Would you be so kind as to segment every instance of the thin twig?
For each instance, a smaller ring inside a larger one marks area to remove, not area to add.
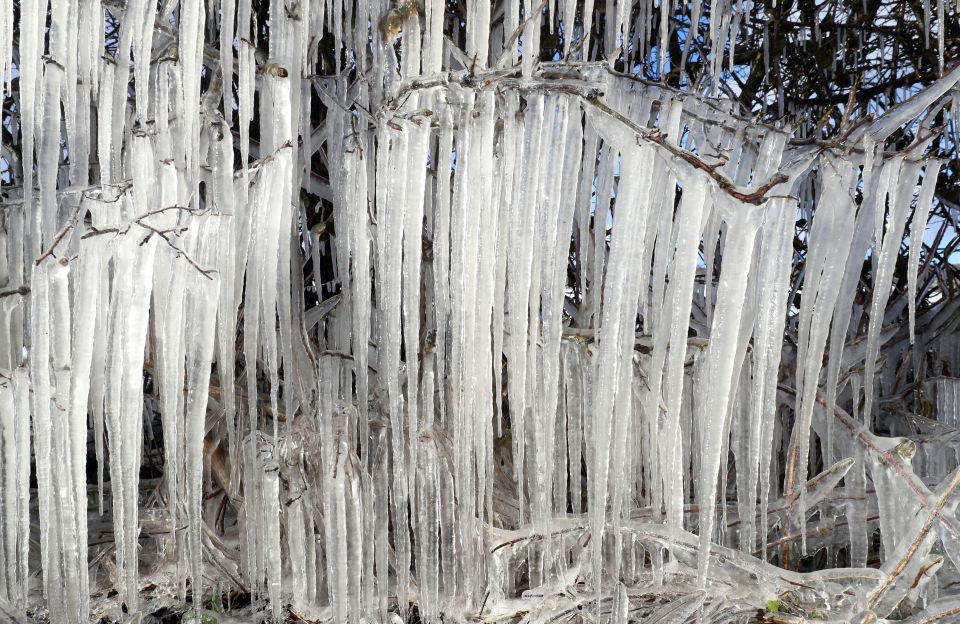
[[[668,142],[662,133],[646,129],[638,125],[594,96],[583,98],[600,111],[618,121],[634,132],[637,137],[643,140],[651,142],[661,147],[674,156],[682,159],[695,168],[705,172],[714,179],[722,190],[739,201],[755,205],[761,204],[769,199],[766,195],[772,188],[789,180],[787,176],[778,172],[755,190],[748,192],[739,190],[733,183],[718,171],[716,167],[709,165],[693,154]]]
[[[212,275],[214,271],[202,268],[193,260],[187,252],[176,245],[167,235],[167,231],[160,230],[148,224],[144,223],[139,219],[135,222],[152,233],[144,240],[144,244],[149,239],[150,235],[155,234],[161,237],[171,249],[177,253],[178,257],[182,257],[202,275],[209,280],[213,280]]]
[[[8,297],[17,295],[22,296],[27,296],[30,292],[30,288],[24,285],[14,289],[10,290],[0,291],[0,299]]]
[[[56,248],[69,232],[74,228],[78,221],[80,211],[83,203],[79,202],[71,218],[54,237],[54,238],[47,250],[40,255],[35,261],[35,265],[39,266],[43,260],[53,255]]]

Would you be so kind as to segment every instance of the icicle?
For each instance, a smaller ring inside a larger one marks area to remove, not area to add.
[[[37,160],[39,191],[39,205],[34,210],[37,235],[44,241],[44,245],[50,244],[58,229],[57,216],[58,209],[57,186],[58,165],[60,157],[61,124],[59,95],[64,71],[59,65],[51,62],[45,70],[43,78],[43,112],[41,126],[39,130],[39,150]]]
[[[166,468],[170,521],[172,530],[179,526],[180,504],[184,497],[182,467],[183,424],[182,411],[182,382],[184,374],[184,306],[186,273],[191,267],[169,254],[161,254],[155,279],[162,286],[154,294],[156,300],[154,308],[157,349],[157,377],[160,383],[161,416],[164,433],[164,456]],[[163,194],[161,204],[175,205],[176,171],[172,165],[162,167],[161,175]],[[157,215],[151,222],[157,226],[167,228],[176,227],[177,215],[173,212]]]
[[[798,333],[796,386],[797,390],[797,417],[791,442],[790,461],[793,467],[786,478],[788,495],[793,493],[795,486],[800,488],[800,510],[806,509],[802,484],[806,481],[809,449],[809,438],[826,340],[841,284],[854,230],[852,197],[849,192],[855,172],[853,165],[848,162],[831,159],[821,168],[822,185],[820,191],[823,197],[837,197],[836,201],[819,204],[811,231]],[[799,516],[801,531],[805,525],[803,512]]]
[[[937,52],[938,68],[938,75],[943,76],[945,66],[944,59],[946,26],[945,17],[945,4],[950,0],[936,0],[937,4],[937,42],[938,48]]]
[[[452,119],[448,107],[443,107],[440,117],[440,126],[435,168],[437,178],[434,228],[433,235],[433,272],[434,280],[436,331],[436,358],[438,385],[438,421],[445,424],[447,400],[445,380],[447,376],[446,365],[447,356],[448,312],[450,304],[450,239],[451,165],[453,145]]]
[[[512,137],[517,127],[517,118],[515,114],[514,102],[510,102],[504,112],[507,118],[502,123],[505,130],[500,135],[498,144],[493,147],[502,154],[500,169],[502,175],[496,175],[496,181],[499,185],[499,191],[495,196],[500,205],[497,209],[498,227],[496,238],[494,288],[492,318],[492,362],[494,390],[493,402],[497,418],[495,435],[500,438],[503,434],[504,412],[503,398],[504,394],[503,377],[504,336],[507,287],[507,268],[510,245],[511,203],[515,186],[516,154],[508,142],[507,136]]]
[[[426,0],[425,5],[425,21],[426,25],[425,40],[425,50],[423,62],[423,74],[430,75],[439,72],[442,66],[443,40],[443,27],[445,3],[441,0]]]
[[[671,332],[666,331],[665,305],[666,275],[669,260],[674,251],[674,228],[672,208],[675,204],[676,178],[668,174],[662,182],[662,193],[657,194],[662,202],[658,212],[657,226],[649,229],[648,244],[652,244],[652,235],[656,234],[656,249],[648,252],[653,258],[653,271],[650,297],[643,313],[644,331],[654,336],[654,346],[650,362],[650,372],[649,391],[644,403],[644,410],[649,415],[660,414],[662,395],[663,368]],[[669,469],[659,457],[652,461],[656,475],[651,486],[654,507],[662,509],[667,482],[670,478],[665,474]],[[665,128],[672,143],[676,144],[680,130],[680,115],[683,105],[678,98],[672,102]],[[655,439],[660,437],[659,416],[649,419],[649,435]],[[694,216],[696,225],[687,222],[677,225],[676,236],[681,236],[683,232],[680,228],[689,227],[699,235],[699,213]],[[690,311],[682,320],[685,327]],[[664,455],[669,455],[672,451],[666,448]],[[689,206],[684,215],[689,217]]]
[[[234,56],[233,47],[234,37],[229,35],[234,33],[234,23],[237,10],[237,0],[221,0],[220,7],[220,18],[219,29],[221,33],[230,33],[226,36],[220,35],[220,51],[222,99],[223,114],[226,119],[232,119],[233,101],[233,68]],[[243,47],[242,41],[239,47]]]
[[[58,558],[59,546],[58,523],[52,523],[55,517],[55,500],[54,472],[52,462],[54,455],[53,424],[51,412],[52,392],[49,370],[50,360],[50,300],[47,264],[34,267],[31,277],[31,326],[35,329],[30,359],[35,363],[31,368],[31,383],[33,394],[32,416],[36,462],[36,477],[38,488],[41,563],[44,575],[43,593],[48,602],[63,610],[61,580],[58,573],[60,569]]]
[[[81,416],[78,422],[71,419],[67,410],[69,403],[72,351],[71,338],[71,310],[68,287],[69,261],[62,259],[49,266],[51,317],[51,360],[55,390],[53,405],[55,412],[54,432],[56,455],[65,458],[66,470],[58,471],[55,477],[59,491],[67,490],[68,494],[58,498],[61,552],[54,556],[61,558],[63,594],[63,621],[88,619],[87,547],[86,517],[87,503],[85,478],[86,456],[86,418]]]
[[[440,507],[438,461],[433,428],[433,354],[427,352],[424,359],[423,396],[422,410],[424,426],[424,432],[419,439],[420,446],[417,485],[418,516],[417,523],[420,532],[417,537],[418,553],[417,559],[418,575],[420,582],[420,597],[419,608],[422,620],[429,622],[438,620],[439,610],[438,598],[439,586],[439,553]]]
[[[409,356],[411,352],[419,353],[421,349],[420,334],[421,298],[421,261],[423,253],[423,222],[427,156],[428,131],[424,124],[415,124],[409,129],[408,150],[406,157],[407,176],[405,192],[401,200],[403,224],[402,275],[402,336],[406,354],[406,424],[404,428],[394,429],[394,436],[406,429],[408,443],[403,460],[407,462],[406,473],[410,479],[408,486],[412,491],[415,482],[416,470],[415,460],[418,431],[418,417],[419,407],[418,386],[420,374],[418,358]],[[420,98],[415,95],[410,103],[415,111],[421,106]]]
[[[253,45],[241,38],[238,51],[239,64],[238,77],[238,111],[240,142],[241,169],[245,182],[248,175],[249,151],[250,147],[249,128],[254,112],[255,60],[255,51]]]
[[[346,504],[347,508],[346,521],[346,536],[348,571],[347,582],[349,598],[349,607],[350,621],[354,624],[359,624],[361,615],[362,589],[362,578],[363,552],[365,545],[362,539],[363,533],[360,486],[361,482],[359,477],[355,472],[357,466],[356,457],[351,453],[345,455],[346,459],[344,472],[347,482]]]
[[[226,419],[230,457],[240,457],[240,434],[237,429],[236,414],[235,352],[236,318],[239,301],[238,290],[242,280],[238,270],[238,248],[241,240],[247,233],[245,227],[245,206],[237,201],[233,181],[234,145],[231,133],[216,124],[212,130],[219,133],[220,140],[212,144],[210,158],[213,168],[211,175],[213,201],[220,215],[218,272],[220,289],[217,317],[218,333],[217,369]],[[236,488],[238,479],[233,474],[231,484]]]
[[[505,7],[504,16],[503,41],[504,51],[500,61],[501,64],[508,59],[513,67],[517,64],[519,57],[518,41],[519,29],[521,27],[520,18],[520,9],[521,5],[520,0],[507,0]],[[586,0],[587,3],[592,0]]]
[[[483,406],[474,422],[472,447],[477,467],[476,502],[475,516],[478,523],[493,517],[492,488],[494,482],[493,435],[492,427],[494,411],[492,402],[485,399],[494,385],[493,372],[496,365],[502,362],[502,355],[491,353],[491,329],[495,303],[496,277],[498,268],[495,254],[500,244],[499,238],[502,205],[496,201],[482,201],[483,197],[497,197],[499,180],[495,173],[495,125],[497,117],[496,99],[492,91],[480,95],[477,102],[478,112],[475,134],[479,136],[478,149],[479,161],[475,179],[480,192],[474,195],[479,221],[477,233],[477,275],[475,331],[472,340],[476,372],[470,374],[474,381],[473,389],[476,403]],[[481,586],[480,581],[485,559],[482,542],[474,539],[476,577],[475,590],[479,593]]]
[[[917,284],[920,255],[926,228],[926,224],[933,198],[937,179],[941,165],[941,161],[935,160],[928,163],[924,171],[924,176],[910,228],[910,244],[907,273],[908,283],[908,306],[910,343],[914,345],[916,310]]]
[[[700,445],[700,470],[697,491],[701,512],[700,517],[698,567],[698,585],[705,587],[709,550],[713,539],[715,499],[717,488],[717,478],[721,460],[720,450],[729,419],[729,409],[734,381],[740,374],[734,363],[741,361],[736,352],[740,342],[741,320],[745,310],[745,297],[755,240],[760,217],[743,205],[727,205],[725,217],[728,226],[720,287],[717,297],[717,304],[710,333],[710,345],[707,352],[707,383],[705,400],[699,416],[704,420]]]
[[[467,5],[468,16],[466,20],[466,40],[465,51],[468,58],[475,64],[477,69],[486,69],[489,52],[490,20],[490,3],[484,0],[468,0]]]
[[[356,393],[359,415],[359,439],[361,455],[369,466],[369,425],[368,404],[369,390],[368,359],[371,323],[370,253],[367,171],[367,162],[364,158],[366,144],[360,135],[346,141],[344,147],[344,172],[339,181],[343,186],[343,201],[350,211],[344,213],[344,221],[348,222],[346,247],[349,251],[351,302],[353,307],[352,322],[352,351],[355,362],[354,370],[356,377]]]
[[[187,539],[190,562],[191,591],[194,605],[202,603],[202,553],[201,544],[203,484],[202,474],[209,382],[213,355],[219,284],[219,275],[198,272],[211,266],[217,256],[217,239],[215,233],[220,224],[217,219],[206,217],[193,217],[190,222],[185,246],[194,261],[201,269],[191,266],[191,273],[186,282],[185,321],[184,325],[186,393],[184,412],[184,450],[185,490],[188,528]],[[279,604],[279,595],[270,597]],[[178,258],[181,264],[185,264],[183,258]]]
[[[42,99],[38,101],[43,73],[41,62],[41,55],[43,51],[43,38],[48,2],[44,0],[39,0],[21,5],[19,32],[20,108],[20,120],[22,140],[23,205],[33,210],[34,162],[34,138],[37,131],[35,115],[37,110],[42,110]],[[26,258],[36,258],[40,255],[41,241],[39,229],[33,229],[24,245]]]
[[[522,47],[521,64],[523,76],[527,78],[531,77],[540,55],[540,38],[543,6],[541,0],[523,0],[524,13],[525,19],[522,25]]]
[[[563,58],[569,58],[573,41],[575,30],[575,21],[577,8],[577,4],[576,0],[563,0],[563,11],[562,15],[563,25]],[[554,14],[551,10],[551,16]]]
[[[595,590],[599,596],[601,589],[602,544],[605,527],[605,516],[608,494],[609,470],[613,434],[624,414],[615,414],[615,397],[624,392],[629,393],[629,388],[622,388],[622,371],[632,363],[632,349],[623,350],[625,342],[633,339],[637,304],[639,292],[626,290],[628,276],[641,270],[635,263],[638,253],[636,240],[642,239],[646,226],[649,191],[653,170],[652,161],[654,156],[649,145],[638,148],[625,146],[620,170],[638,173],[622,178],[617,195],[617,204],[626,209],[619,212],[614,231],[604,290],[605,298],[600,326],[600,348],[594,384],[596,388],[595,419],[590,480],[589,517],[593,543],[592,558]]]
[[[117,565],[117,590],[121,601],[125,602],[131,611],[137,611],[139,594],[137,562],[139,471],[142,441],[142,409],[143,393],[142,372],[152,287],[156,237],[151,236],[141,245],[146,228],[141,226],[129,230],[117,240],[114,261],[116,269],[113,285],[108,351],[109,367],[106,394],[110,456],[116,459],[110,463]],[[153,187],[153,157],[148,138],[138,136],[134,143],[134,189],[138,195],[136,205],[140,207],[155,205],[147,191]],[[134,216],[132,203],[127,195],[123,195],[123,212],[126,219]]]
[[[152,84],[150,77],[150,65],[152,61],[155,13],[153,3],[136,1],[128,3],[124,26],[129,22],[131,26],[129,31],[131,35],[134,60],[134,77],[137,88],[135,105],[137,115],[143,124],[148,119],[149,97]],[[125,48],[120,58],[126,61],[128,52]]]
[[[267,578],[267,586],[273,622],[282,622],[283,604],[281,597],[281,579],[282,567],[281,556],[279,467],[274,459],[263,459],[261,482],[260,484],[264,538],[263,548],[266,555],[265,565]]]
[[[69,368],[71,374],[69,420],[71,431],[71,449],[70,456],[73,470],[85,472],[87,452],[87,411],[97,322],[100,296],[101,274],[103,270],[103,242],[94,238],[81,243],[80,275],[72,309],[76,311],[73,334],[72,361]],[[78,534],[85,535],[87,531],[87,495],[85,478],[76,479],[74,494],[77,513],[76,520]],[[89,604],[86,557],[85,548],[75,554],[78,559],[78,592],[80,596],[80,619],[86,618]]]
[[[518,489],[519,523],[525,522],[524,474],[526,451],[526,421],[529,402],[527,395],[527,349],[529,320],[532,247],[525,242],[530,240],[535,221],[537,184],[522,184],[521,180],[538,180],[541,157],[544,114],[542,97],[533,97],[529,101],[521,132],[516,132],[515,141],[522,141],[520,148],[523,155],[521,174],[515,181],[521,194],[520,201],[513,201],[509,215],[512,247],[519,251],[508,259],[508,271],[517,278],[508,280],[504,352],[507,362],[509,403],[513,435],[515,477]]]
[[[182,99],[178,104],[179,115],[186,141],[185,150],[185,160],[186,174],[191,195],[199,184],[198,170],[200,163],[200,85],[203,54],[204,4],[199,2],[193,3],[188,2],[181,5],[178,50],[181,68]]]
[[[25,367],[13,372],[12,378],[0,384],[0,443],[3,450],[0,462],[0,492],[2,496],[2,506],[0,510],[0,525],[3,529],[0,540],[2,546],[3,560],[0,582],[0,597],[14,605],[21,611],[25,609],[27,602],[29,535],[29,511],[30,431],[28,400],[28,384]]]
[[[407,494],[406,449],[404,443],[404,424],[400,381],[401,325],[402,248],[404,216],[402,210],[406,193],[406,174],[377,180],[377,203],[381,210],[378,216],[378,272],[382,286],[379,290],[379,308],[384,311],[381,316],[379,369],[387,389],[388,411],[392,433],[391,437],[392,455],[392,519],[395,527],[402,527],[396,537],[398,587],[397,592],[402,611],[406,613],[409,578],[410,552],[409,533],[407,527]],[[382,130],[378,138],[377,171],[381,176],[392,170],[406,171],[408,164],[408,141],[406,133]]]
[[[741,543],[746,543],[750,549],[754,549],[756,524],[755,507],[757,479],[760,483],[760,535],[764,561],[766,557],[767,508],[770,492],[769,480],[776,409],[776,391],[785,321],[786,298],[789,290],[793,251],[794,211],[792,202],[782,199],[770,201],[762,235],[756,296],[759,308],[754,337],[753,382],[751,401],[749,459],[746,495],[737,495],[750,501]]]
[[[13,54],[14,10],[13,0],[0,0],[0,93],[6,94],[10,93],[11,82],[12,78]]]
[[[893,265],[901,245],[907,217],[911,205],[911,201],[921,163],[903,162],[903,156],[898,156],[885,165],[885,171],[889,166],[891,179],[890,206],[888,221],[885,228],[878,227],[875,237],[878,243],[874,248],[874,255],[878,256],[870,312],[870,321],[867,336],[867,348],[864,377],[864,419],[869,423],[871,418],[874,395],[874,380],[879,352],[880,331],[884,321],[884,314],[890,294],[890,289],[893,277]],[[878,212],[886,210],[882,192],[876,204]]]
[[[677,226],[677,248],[670,274],[670,306],[673,311],[669,336],[670,347],[666,373],[666,417],[664,423],[665,456],[664,461],[664,499],[668,523],[679,528],[683,527],[683,484],[681,478],[682,452],[680,423],[684,373],[683,366],[687,351],[686,344],[698,251],[701,230],[706,217],[705,211],[710,205],[709,187],[701,180],[695,177],[688,180],[684,186]]]

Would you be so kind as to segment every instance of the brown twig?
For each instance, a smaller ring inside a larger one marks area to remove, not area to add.
[[[50,245],[35,261],[35,265],[39,266],[43,260],[53,255],[56,248],[73,228],[77,224],[82,204],[80,201],[70,220],[58,231]]]
[[[148,240],[151,235],[155,234],[161,237],[171,249],[175,251],[178,257],[182,257],[202,275],[209,280],[213,280],[212,275],[213,271],[200,267],[189,255],[186,251],[177,246],[167,235],[167,231],[158,229],[148,224],[143,223],[141,219],[136,219],[137,224],[150,231],[150,233],[144,243]]]
[[[913,624],[931,624],[953,616],[960,615],[960,606],[936,613],[932,614],[924,619],[913,622]]]
[[[594,95],[584,97],[585,101],[630,129],[641,140],[652,142],[669,152],[672,156],[680,158],[695,168],[703,171],[716,181],[721,190],[743,203],[758,205],[769,199],[766,195],[772,188],[789,180],[787,176],[779,172],[754,190],[749,192],[741,191],[715,167],[708,164],[693,154],[668,142],[662,133],[646,129],[638,125],[602,101]]]
[[[15,295],[25,296],[30,293],[30,288],[24,285],[14,289],[2,291],[0,291],[0,299]]]

